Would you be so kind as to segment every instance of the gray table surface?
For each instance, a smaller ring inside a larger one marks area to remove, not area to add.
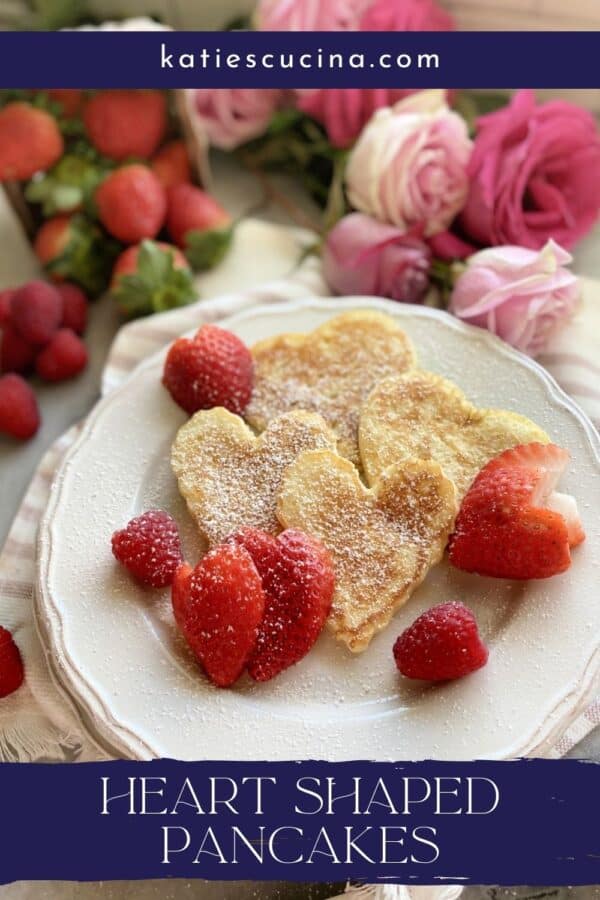
[[[75,380],[58,385],[35,385],[44,424],[34,439],[22,445],[0,435],[0,546],[2,545],[24,492],[44,452],[61,433],[88,413],[98,398],[101,372],[112,340],[121,323],[110,298],[104,298],[92,306],[86,341],[90,354],[90,362],[84,373]],[[215,169],[215,193],[235,217],[256,205],[262,194],[254,180],[233,168],[229,160],[217,158]],[[600,224],[592,234],[579,245],[575,254],[575,270],[583,275],[600,278]],[[600,760],[600,727],[579,743],[569,755]],[[287,198],[298,204],[309,216],[315,214],[310,204],[287,180],[282,186]],[[270,205],[260,214],[271,220],[291,224],[287,215],[275,205]],[[0,248],[0,287],[7,282],[2,267],[7,265]]]

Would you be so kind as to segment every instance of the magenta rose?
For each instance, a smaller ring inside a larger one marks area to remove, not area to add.
[[[201,133],[205,134],[209,144],[224,150],[230,150],[262,134],[266,129],[281,100],[282,93],[278,90],[238,88],[234,89],[198,89],[191,92],[191,101],[187,104],[194,121],[194,127]]]
[[[415,89],[353,89],[333,88],[305,92],[298,95],[297,107],[323,125],[332,144],[340,148],[348,147],[358,136],[375,111],[383,107],[391,106],[408,95],[415,93]],[[417,31],[450,30],[454,28],[454,20],[433,0],[405,0],[401,3],[391,0],[372,0],[365,5],[365,10],[356,27],[361,31]]]
[[[461,218],[462,228],[474,241],[486,245],[515,244],[539,250],[550,238],[568,248],[590,230],[600,213],[600,136],[594,119],[590,113],[570,103],[558,100],[537,105],[532,91],[518,91],[508,106],[479,119],[476,138],[469,168],[470,188],[468,200]]]
[[[359,27],[361,31],[387,31],[391,32],[412,31],[446,31],[455,29],[454,18],[434,0],[404,0],[400,3],[395,0],[376,0],[368,6],[361,19]]]
[[[539,252],[515,246],[501,246],[480,251],[468,260],[466,269],[456,282],[448,307],[456,316],[471,324],[486,328],[525,353],[534,356],[543,350],[551,337],[573,314],[579,305],[580,289],[577,277],[565,267],[572,262],[571,256],[551,239]]]
[[[375,295],[406,302],[421,302],[428,288],[431,254],[427,244],[414,235],[404,233],[392,226],[384,224],[362,213],[351,213],[340,220],[328,235],[323,251],[323,269],[325,278],[332,290],[341,295]]]
[[[325,31],[356,30],[361,14],[370,0],[259,0],[254,15],[254,25],[258,30],[271,31]]]

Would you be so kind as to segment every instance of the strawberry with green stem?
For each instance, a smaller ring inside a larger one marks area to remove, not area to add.
[[[197,299],[197,293],[186,257],[177,248],[165,243],[145,240],[139,244],[128,248],[119,257],[114,267],[111,285],[111,292],[124,315],[130,318],[162,311],[186,305]]]
[[[104,292],[108,286],[114,262],[119,252],[119,245],[111,239],[94,223],[81,214],[57,216],[46,221],[39,230],[34,242],[34,251],[52,279],[58,281],[70,281],[80,286],[88,296],[96,296]]]

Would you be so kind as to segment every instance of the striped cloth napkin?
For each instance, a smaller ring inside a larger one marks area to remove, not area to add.
[[[12,630],[23,654],[27,676],[22,689],[0,703],[0,760],[79,759],[99,758],[104,755],[91,736],[85,733],[72,703],[52,682],[33,620],[33,588],[35,577],[35,541],[38,522],[47,502],[52,477],[79,430],[76,426],[63,435],[44,456],[18,511],[0,557],[0,622]],[[117,387],[141,360],[163,346],[181,333],[256,305],[281,303],[309,295],[324,295],[328,292],[314,257],[297,266],[302,249],[311,236],[294,229],[257,223],[246,226],[222,271],[204,278],[203,296],[221,295],[199,303],[129,324],[121,329],[110,351],[102,383],[103,395]],[[600,283],[587,281],[584,286],[584,306],[576,318],[558,337],[541,360],[567,392],[578,401],[598,427],[600,419]],[[562,756],[600,721],[600,701],[595,702],[571,725],[553,749],[552,756]],[[279,272],[292,270],[288,277],[240,291],[239,286],[261,279],[256,260],[271,254],[279,260]],[[234,292],[223,293],[230,284]]]

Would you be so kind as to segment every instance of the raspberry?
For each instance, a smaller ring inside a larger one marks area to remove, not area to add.
[[[62,317],[62,299],[54,286],[42,281],[31,281],[15,291],[11,305],[12,321],[23,339],[35,346],[44,346],[59,327]]]
[[[12,637],[11,633],[0,625],[0,698],[6,697],[18,689],[21,685],[24,679],[24,668],[20,652]]]
[[[449,602],[432,608],[421,615],[396,640],[393,651],[397,667],[402,674],[410,678],[434,681],[443,681],[459,678],[481,668],[488,660],[488,650],[481,640],[473,613],[461,603]]]
[[[177,570],[183,561],[181,543],[177,526],[173,518],[166,512],[159,510],[151,510],[131,520],[125,528],[114,533],[112,537],[112,551],[114,556],[141,583],[152,587],[161,588],[171,584]]]
[[[14,326],[9,322],[3,326],[0,347],[0,372],[13,372],[24,373],[29,371],[32,367],[34,363],[36,355],[36,348],[32,347],[28,342],[24,340]]]
[[[95,194],[100,220],[110,234],[126,244],[135,244],[146,238],[154,238],[161,228],[165,219],[167,204],[166,193],[156,175],[146,166],[139,164],[132,164],[123,167],[110,174],[101,184]]]
[[[38,431],[40,420],[36,397],[31,387],[20,375],[10,373],[0,377],[0,431],[24,440],[32,437]]]
[[[234,413],[241,414],[250,400],[253,384],[253,363],[251,353],[238,337],[225,330],[213,325],[204,325],[193,339],[179,338],[170,348],[164,367],[163,382],[177,404],[191,415],[199,410],[222,406]]]
[[[174,613],[189,646],[212,682],[221,687],[230,686],[240,677],[254,648],[265,607],[265,597],[260,578],[252,559],[243,547],[225,544],[209,552],[194,569],[186,584],[184,572],[176,583],[173,593]],[[185,594],[187,586],[187,596],[182,597],[181,588]]]
[[[61,328],[53,336],[48,344],[39,354],[36,361],[36,373],[46,381],[55,382],[69,379],[80,373],[87,366],[88,356],[86,348],[82,341],[71,329]]]
[[[0,291],[0,326],[2,326],[10,320],[12,311],[12,298],[15,292],[15,289],[5,289]]]
[[[266,597],[265,614],[259,629],[256,645],[248,661],[248,672],[253,679],[260,682],[269,680],[302,659],[314,645],[330,612],[335,584],[333,566],[328,552],[319,541],[298,530],[288,529],[276,538],[255,529],[247,528],[232,536],[229,541],[245,548],[252,558],[261,578]]]
[[[61,324],[62,328],[70,329],[79,335],[83,334],[87,325],[88,307],[88,302],[85,294],[77,285],[66,282],[57,285],[56,288],[60,295],[63,302],[63,312]]]

